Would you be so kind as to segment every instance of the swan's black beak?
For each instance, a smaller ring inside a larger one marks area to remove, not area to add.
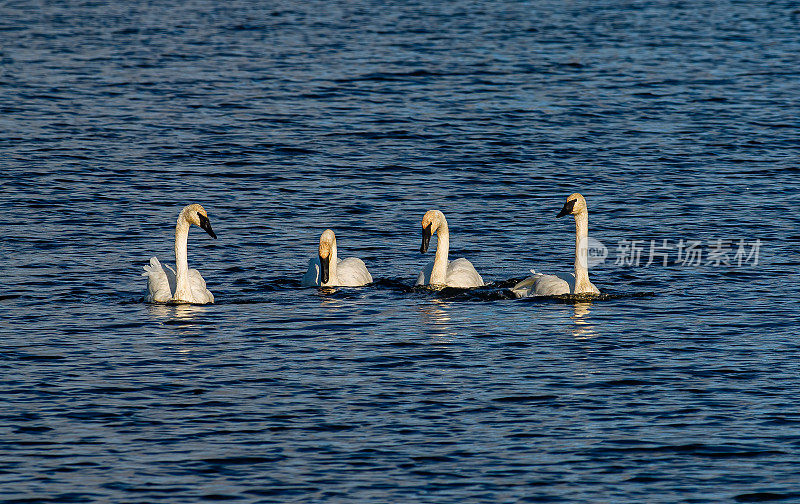
[[[327,283],[329,280],[329,266],[330,256],[326,257],[319,256],[320,264],[320,276],[321,284]]]
[[[429,226],[423,228],[421,248],[420,246],[420,252],[423,253],[427,252],[429,246],[429,242],[432,234],[431,231],[431,224],[427,225]]]
[[[198,216],[200,221],[200,227],[208,233],[212,238],[217,239],[217,237],[212,228],[209,219],[205,216],[199,213],[198,212]]]
[[[566,202],[561,210],[556,217],[561,217],[572,213],[575,203],[578,200],[574,199]]]

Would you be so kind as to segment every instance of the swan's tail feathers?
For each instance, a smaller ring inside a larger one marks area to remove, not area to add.
[[[142,276],[148,276],[154,273],[164,272],[161,264],[157,257],[151,257],[148,265],[143,266],[144,273],[142,273]]]
[[[156,257],[152,257],[148,265],[143,266],[144,272],[142,276],[147,277],[148,286],[147,287],[147,292],[145,296],[145,301],[149,303],[154,302],[168,302],[171,298],[171,290],[167,276],[164,271],[160,262]]]

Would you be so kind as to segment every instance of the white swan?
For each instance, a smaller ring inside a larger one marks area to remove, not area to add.
[[[142,275],[148,278],[148,290],[144,300],[149,303],[176,302],[203,304],[214,303],[214,298],[212,294],[206,287],[205,281],[197,269],[188,269],[187,246],[189,229],[192,224],[197,225],[208,233],[212,238],[216,239],[216,235],[212,229],[205,209],[200,204],[192,204],[183,208],[178,217],[175,232],[175,255],[177,272],[167,265],[166,271],[155,256],[151,258],[149,265],[142,267],[145,271]]]
[[[549,296],[573,294],[600,294],[599,290],[588,279],[588,213],[585,199],[580,193],[573,193],[567,197],[566,203],[556,217],[561,217],[568,214],[574,215],[576,230],[576,236],[574,273],[550,275],[542,274],[531,270],[532,276],[521,281],[512,288],[512,292],[518,297],[537,296]]]
[[[306,287],[313,286],[329,287],[344,286],[362,286],[370,283],[374,280],[362,260],[357,258],[338,259],[336,238],[333,230],[327,229],[321,234],[318,252],[318,258],[309,259],[308,269],[302,279],[302,286]]]
[[[422,220],[423,235],[420,250],[421,254],[426,252],[433,232],[437,233],[438,241],[434,261],[428,264],[419,275],[415,285],[428,285],[442,287],[472,288],[485,285],[482,278],[475,269],[470,261],[464,258],[457,259],[452,262],[448,261],[449,247],[449,229],[444,214],[438,210],[428,210]]]

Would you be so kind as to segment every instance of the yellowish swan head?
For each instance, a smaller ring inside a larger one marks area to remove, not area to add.
[[[211,226],[206,210],[199,204],[191,204],[183,208],[179,217],[185,219],[189,224],[197,226],[206,231],[212,238],[216,239],[217,237]]]
[[[322,234],[320,238],[319,248],[318,250],[320,263],[321,283],[327,283],[329,279],[330,269],[330,263],[332,252],[336,245],[335,233],[330,229],[326,229]]]
[[[441,224],[446,222],[444,215],[440,210],[429,210],[424,215],[422,221],[422,229],[423,233],[422,238],[422,243],[420,249],[420,253],[425,253],[428,248],[430,239],[433,233],[437,232]]]
[[[567,197],[566,201],[560,212],[558,213],[557,217],[561,217],[569,214],[574,215],[587,211],[586,199],[580,193],[573,193]]]

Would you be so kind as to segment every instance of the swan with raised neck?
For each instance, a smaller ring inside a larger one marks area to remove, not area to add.
[[[573,193],[568,196],[564,205],[556,217],[573,215],[575,223],[575,250],[574,273],[570,275],[559,274],[553,275],[547,275],[533,272],[533,276],[526,278],[511,289],[517,297],[575,294],[600,294],[600,290],[590,282],[588,275],[588,212],[586,200],[580,193]]]
[[[176,222],[174,248],[176,267],[174,271],[167,265],[168,271],[164,270],[156,257],[151,257],[149,265],[145,266],[143,276],[148,277],[148,293],[144,299],[148,302],[168,302],[206,304],[214,302],[214,297],[206,287],[205,281],[196,269],[188,269],[188,237],[190,226],[196,225],[208,233],[212,238],[216,239],[216,235],[211,226],[206,210],[199,204],[190,204],[182,209]]]
[[[448,223],[443,213],[436,209],[425,212],[422,221],[422,243],[420,249],[421,253],[426,253],[433,233],[437,234],[437,244],[434,261],[428,264],[419,275],[415,285],[428,285],[436,287],[449,287],[470,288],[484,285],[482,278],[477,272],[472,264],[466,258],[460,258],[451,262],[448,260],[450,239]]]

